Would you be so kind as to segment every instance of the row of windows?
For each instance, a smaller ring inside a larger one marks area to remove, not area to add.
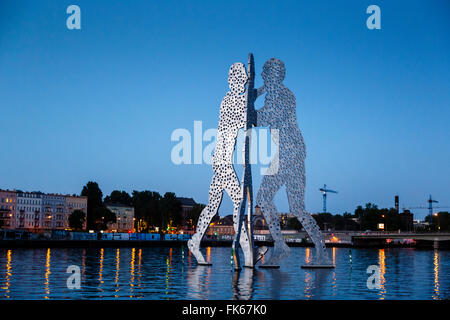
[[[40,212],[40,207],[26,207],[18,206],[18,210],[20,211],[24,210],[22,211],[29,212],[33,212],[37,211]]]
[[[24,222],[26,223],[21,223],[17,225],[19,227],[24,228],[22,227],[29,228],[39,228],[41,225],[39,222]],[[45,222],[43,223],[42,223],[42,227],[52,227],[51,222]],[[62,227],[65,225],[62,223],[57,223],[56,226],[58,227]]]
[[[25,194],[21,193],[16,195],[18,196],[17,197],[33,198],[40,198],[40,195],[35,194],[31,193],[32,194],[23,193]]]
[[[88,205],[85,203],[68,203],[68,206],[74,208],[84,208]]]
[[[56,208],[56,211],[54,211],[50,208],[45,208],[45,212],[49,212],[49,213],[54,212],[61,213],[65,211],[61,208]]]
[[[46,205],[59,205],[61,206],[65,205],[65,202],[60,202],[56,203],[51,201],[43,201],[43,204]]]
[[[17,203],[22,204],[38,204],[42,201],[40,200],[22,199],[22,197],[17,198]],[[71,202],[67,204],[73,207],[82,208],[86,206],[88,204],[84,203],[79,203],[77,202],[73,203]],[[14,197],[10,196],[11,197],[1,198],[1,203],[13,203],[14,201]],[[58,202],[57,205],[64,205],[65,203],[65,199],[57,198],[53,199],[55,200],[59,200],[59,204]],[[43,200],[42,203],[51,205],[55,202],[53,201],[47,201]]]
[[[35,220],[39,220],[42,218],[38,215],[30,214],[25,214],[24,217],[25,221],[32,220],[37,221]],[[65,219],[64,215],[57,215],[56,218],[56,220],[62,221],[60,220],[65,220],[64,217]],[[51,219],[53,217],[49,215],[45,215],[43,218],[47,219]]]
[[[40,201],[38,200],[21,199],[20,200],[20,197],[17,201],[18,204],[32,204],[37,205],[35,204],[40,204]]]

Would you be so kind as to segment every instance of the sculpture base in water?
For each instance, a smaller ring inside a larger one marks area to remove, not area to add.
[[[335,266],[331,264],[304,264],[306,265],[302,265],[301,268],[306,269],[330,269],[335,268]]]
[[[277,269],[281,267],[278,265],[262,265],[258,267],[262,268],[271,269]]]
[[[205,266],[212,266],[212,263],[204,262],[198,262],[197,261],[198,265]]]

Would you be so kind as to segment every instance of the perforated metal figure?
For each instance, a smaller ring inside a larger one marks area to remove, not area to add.
[[[314,243],[316,250],[316,258],[313,264],[329,264],[328,258],[321,232],[314,219],[304,208],[305,170],[304,163],[306,155],[305,144],[297,123],[295,95],[281,83],[285,76],[285,64],[280,60],[272,58],[263,65],[262,77],[264,81],[264,89],[266,93],[264,106],[256,111],[257,115],[257,126],[270,126],[270,129],[277,129],[278,137],[274,141],[279,144],[278,152],[275,156],[262,180],[261,186],[258,191],[256,203],[261,209],[274,241],[274,247],[270,256],[263,266],[278,266],[281,259],[287,256],[289,252],[289,248],[284,241],[281,232],[278,214],[273,201],[275,194],[285,184],[290,211],[300,222]]]
[[[195,257],[199,264],[209,264],[204,258],[200,251],[200,243],[209,225],[211,220],[217,213],[223,197],[223,191],[226,191],[230,197],[234,205],[233,216],[235,235],[232,245],[234,254],[235,267],[240,269],[239,252],[239,242],[244,254],[245,261],[249,263],[254,260],[250,250],[248,235],[246,231],[246,226],[242,222],[243,218],[239,211],[242,199],[242,192],[241,187],[233,166],[232,160],[239,129],[245,128],[246,122],[246,116],[247,108],[245,92],[245,85],[248,79],[245,67],[242,63],[235,63],[230,67],[228,81],[230,89],[226,94],[221,103],[216,145],[213,157],[213,175],[209,193],[209,202],[200,215],[197,226],[197,230],[192,239],[188,241],[188,247]]]

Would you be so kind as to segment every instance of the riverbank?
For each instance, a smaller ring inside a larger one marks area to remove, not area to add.
[[[177,240],[173,241],[163,240],[151,241],[129,240],[113,240],[109,241],[103,240],[0,240],[0,248],[88,248],[94,248],[145,247],[187,247],[187,241],[183,241]],[[391,247],[400,248],[412,248],[431,249],[435,248],[435,244],[431,241],[418,241],[414,243],[401,243],[393,242],[389,243],[375,242],[371,241],[369,242],[347,243],[326,243],[327,247],[365,248],[387,248]],[[203,247],[227,247],[231,246],[231,241],[223,241],[205,240],[201,242]],[[288,246],[293,247],[313,247],[313,244],[308,242],[287,242]],[[263,241],[255,241],[255,246],[273,246],[273,242]],[[450,249],[450,241],[442,241],[439,245],[439,249]]]

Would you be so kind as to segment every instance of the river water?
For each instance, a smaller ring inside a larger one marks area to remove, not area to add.
[[[31,249],[0,249],[0,299],[333,299],[450,299],[450,251],[419,250],[410,248],[368,249],[327,248],[336,266],[336,269],[326,270],[301,269],[300,266],[311,259],[314,249],[297,247],[291,248],[291,255],[283,261],[279,269],[244,269],[238,273],[233,272],[230,265],[230,247],[209,247],[203,249],[207,259],[214,264],[210,267],[198,266],[186,248],[103,248],[71,249],[53,248]],[[67,280],[71,274],[66,272],[70,265],[78,266],[80,271],[80,289],[68,289]],[[368,287],[367,282],[372,273],[367,273],[367,268],[372,265],[379,267],[379,285]]]

